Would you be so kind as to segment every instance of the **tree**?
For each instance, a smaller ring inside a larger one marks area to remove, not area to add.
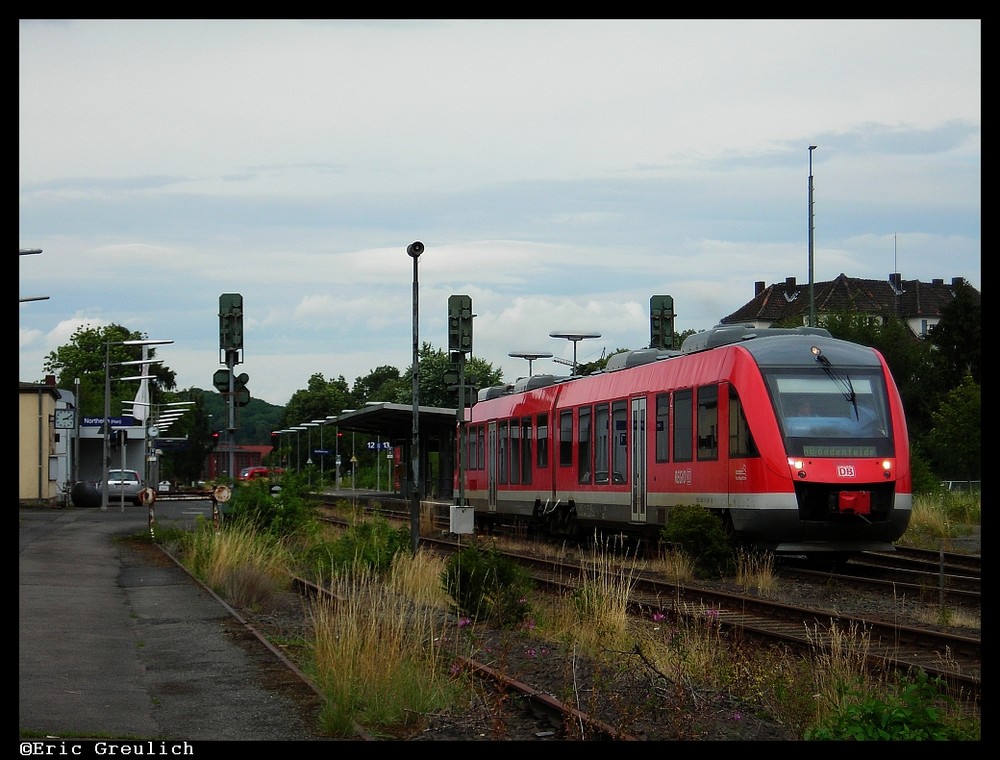
[[[931,330],[928,337],[929,341],[936,349],[949,389],[964,384],[966,374],[970,375],[973,382],[981,384],[981,304],[976,302],[974,289],[966,282],[956,286],[953,300],[941,310],[941,319]]]
[[[57,387],[72,388],[76,377],[80,379],[78,405],[83,416],[104,417],[105,385],[105,359],[110,358],[108,373],[111,379],[110,388],[111,413],[121,412],[121,402],[134,400],[138,382],[115,382],[116,378],[138,375],[141,367],[134,365],[121,365],[120,362],[140,360],[143,356],[143,346],[107,345],[129,340],[144,340],[147,336],[116,324],[101,327],[79,326],[70,338],[70,342],[49,353],[43,363],[44,372],[56,375]],[[147,373],[157,378],[149,383],[150,403],[159,403],[161,392],[175,388],[175,373],[163,365],[155,363],[149,366]],[[149,359],[155,358],[156,346],[147,346],[145,350]]]
[[[447,377],[457,373],[457,367],[452,366],[451,355],[442,349],[434,349],[430,343],[424,342],[419,353],[419,405],[424,406],[432,406],[444,408],[458,408],[458,390],[451,387],[453,383]],[[476,389],[498,384],[502,381],[502,371],[493,369],[492,364],[476,357],[470,357],[466,362],[465,370],[466,388],[466,398],[470,397]],[[401,404],[413,404],[412,386],[413,364],[405,370],[405,381],[400,387],[393,402]]]
[[[327,416],[339,414],[344,408],[356,408],[358,400],[349,388],[346,381],[342,375],[334,380],[327,381],[321,373],[315,373],[309,379],[307,388],[294,393],[285,408],[283,427],[297,426],[304,422],[326,418]]]
[[[367,376],[356,378],[352,389],[352,394],[357,400],[358,406],[370,401],[391,401],[399,396],[404,387],[405,383],[399,369],[388,365],[383,365],[370,372]]]
[[[932,416],[934,426],[927,437],[929,451],[933,459],[936,471],[947,479],[981,480],[981,395],[980,386],[973,378],[970,372],[965,375],[961,384],[946,394],[939,408]]]

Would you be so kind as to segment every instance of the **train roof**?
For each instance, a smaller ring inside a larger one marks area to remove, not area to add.
[[[683,343],[680,351],[685,354],[708,349],[724,345],[766,337],[775,337],[781,335],[805,335],[832,338],[831,333],[824,328],[806,327],[784,328],[761,328],[750,325],[717,325],[711,329],[690,335]]]

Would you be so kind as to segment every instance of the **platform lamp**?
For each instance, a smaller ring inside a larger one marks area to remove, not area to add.
[[[340,436],[339,431],[339,425],[336,425],[335,430],[335,490],[340,490],[341,484],[341,469],[340,471],[341,463],[339,449],[339,440]],[[328,415],[326,418],[327,421],[336,423],[339,418],[338,415]]]
[[[301,423],[300,427],[307,430],[307,456],[306,465],[308,469],[308,484],[311,488],[312,470],[313,462],[312,457],[311,434],[312,428],[319,426],[317,422],[310,421]]]
[[[300,432],[308,429],[305,427],[300,425],[298,426],[292,426],[288,429],[296,433],[296,468],[295,470],[297,474],[301,472],[301,459],[300,436]]]
[[[324,433],[323,429],[326,424],[326,418],[320,419],[312,420],[312,425],[319,426],[320,436],[320,485],[321,491],[324,487],[324,466],[326,451],[324,445]]]
[[[107,511],[109,494],[108,483],[110,464],[110,371],[112,364],[110,360],[110,349],[112,345],[119,346],[145,346],[173,344],[173,339],[149,340],[138,340],[106,341],[105,376],[105,389],[103,431],[103,469],[102,488],[101,511]],[[159,360],[139,359],[141,360],[114,363],[117,365],[140,365],[154,363]],[[155,378],[144,376],[120,378],[120,380],[147,379]],[[121,507],[124,512],[124,500]]]
[[[421,459],[419,429],[419,305],[418,260],[425,248],[421,241],[414,241],[407,248],[407,254],[412,260],[412,417],[411,463],[413,479],[411,489],[411,549],[415,556],[419,549],[419,526],[421,491],[420,468]]]

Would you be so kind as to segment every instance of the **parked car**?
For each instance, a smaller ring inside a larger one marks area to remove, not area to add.
[[[109,502],[120,501],[123,493],[125,500],[135,505],[141,505],[140,493],[145,487],[140,474],[136,470],[128,469],[109,469],[108,474],[108,484]]]
[[[284,472],[283,468],[272,468],[261,466],[244,467],[238,476],[238,480],[243,481],[247,481],[262,478],[272,478],[280,475]]]

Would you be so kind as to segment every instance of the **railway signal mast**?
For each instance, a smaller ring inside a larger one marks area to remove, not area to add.
[[[473,325],[472,298],[467,295],[451,295],[448,300],[448,342],[452,367],[457,365],[458,399],[458,433],[459,441],[464,441],[465,419],[465,353],[472,353],[473,337]],[[460,445],[459,462],[459,492],[456,506],[461,509],[466,507],[464,484],[464,477],[467,453],[467,448],[464,444]],[[473,532],[472,517],[470,509],[468,530],[464,530],[457,519],[452,520],[452,533]],[[456,517],[463,514],[455,510]]]
[[[243,340],[243,299],[241,294],[236,293],[220,294],[219,306],[220,360],[226,364],[226,369],[216,371],[213,376],[213,383],[218,391],[227,398],[227,411],[228,473],[230,477],[234,477],[235,467],[235,436],[237,428],[237,407],[245,406],[249,403],[250,395],[246,385],[250,377],[245,373],[237,375],[233,371],[235,366],[242,362]]]

